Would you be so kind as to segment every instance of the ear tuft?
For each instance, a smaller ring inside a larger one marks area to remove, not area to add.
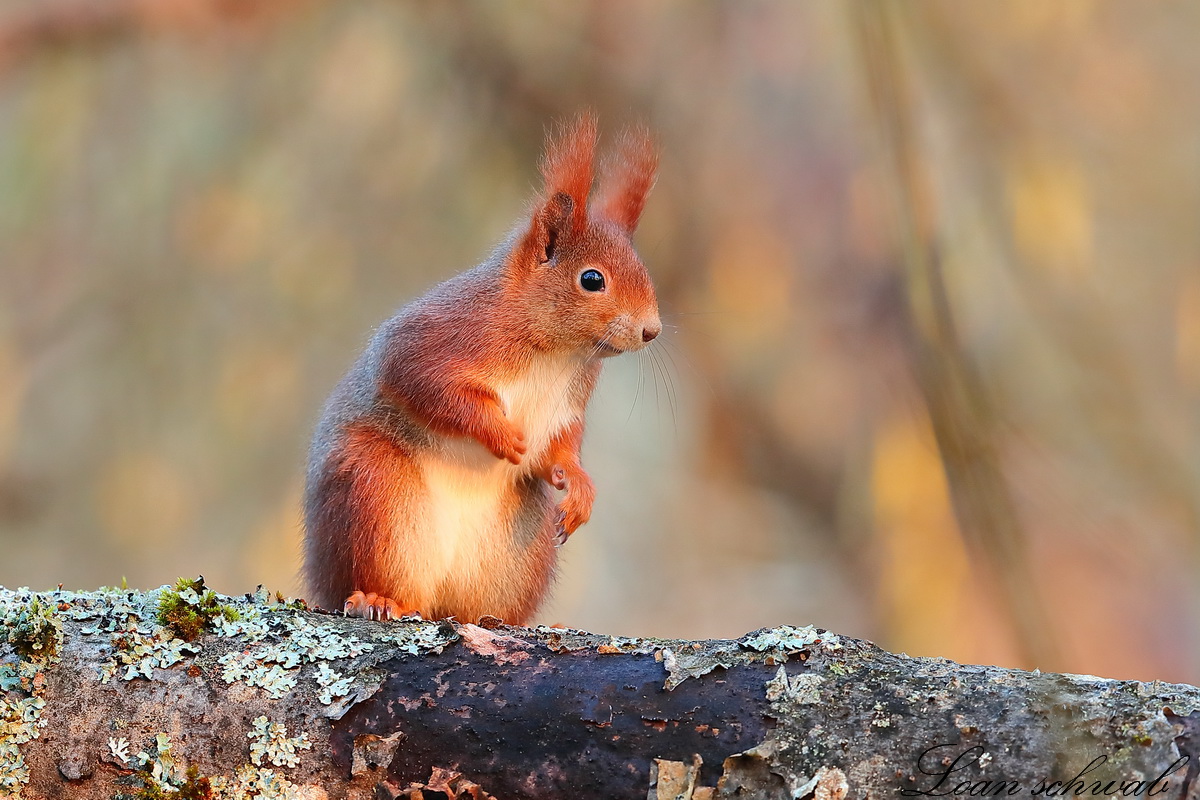
[[[658,152],[647,129],[641,126],[623,131],[615,158],[606,161],[601,182],[600,200],[597,205],[596,214],[615,223],[631,234],[635,231],[643,211],[647,197],[655,181],[658,163]]]
[[[570,198],[571,229],[577,233],[586,225],[587,213],[587,202],[594,176],[594,157],[597,139],[597,120],[592,112],[584,112],[558,130],[557,134],[548,136],[545,153],[541,163],[541,170],[545,181],[544,196],[547,201],[553,202],[556,195],[563,194]]]

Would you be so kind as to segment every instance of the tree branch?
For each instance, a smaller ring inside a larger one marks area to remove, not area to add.
[[[218,797],[773,798],[893,796],[899,789],[949,794],[960,781],[1008,781],[1031,793],[1044,782],[1069,781],[1097,758],[1107,757],[1080,780],[1141,782],[1141,796],[1188,797],[1197,764],[1179,762],[1200,748],[1200,688],[1026,672],[890,654],[866,642],[806,627],[763,630],[737,640],[684,641],[611,637],[571,630],[410,621],[378,623],[309,611],[259,595],[238,600],[217,596],[196,582],[170,590],[30,593],[0,589],[0,796],[16,790],[26,797]]]
[[[42,0],[0,15],[0,72],[32,54],[70,47],[97,46],[125,40],[144,32],[175,31],[205,35],[215,30],[258,24],[293,15],[305,5],[297,0],[257,0],[249,3],[238,0]]]

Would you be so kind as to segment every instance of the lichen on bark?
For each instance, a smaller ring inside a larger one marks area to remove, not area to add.
[[[809,798],[829,800],[912,791],[950,792],[960,783],[977,795],[1012,784],[1029,794],[1076,777],[1170,788],[1172,800],[1191,789],[1200,742],[1200,691],[1196,687],[1025,672],[894,655],[865,642],[806,626],[763,629],[736,640],[689,641],[600,635],[569,629],[404,621],[380,623],[315,612],[263,592],[235,598],[165,588],[147,593],[110,589],[93,592],[0,592],[0,796],[106,798],[209,792],[213,798],[427,797],[512,798]],[[163,593],[174,591],[170,609],[194,600],[234,613],[201,614],[203,632],[188,643],[160,623]]]

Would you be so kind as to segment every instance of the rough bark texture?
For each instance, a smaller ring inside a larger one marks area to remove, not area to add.
[[[764,629],[737,640],[690,642],[609,637],[562,629],[404,622],[375,623],[310,612],[260,595],[237,600],[213,596],[197,584],[172,590],[31,593],[0,590],[0,793],[30,798],[189,797],[396,798],[793,798],[892,797],[899,793],[1049,796],[1096,794],[1185,798],[1200,793],[1194,788],[1200,737],[1200,691],[1196,687],[1024,672],[890,654],[866,643],[807,627]],[[190,644],[175,637],[200,633]]]

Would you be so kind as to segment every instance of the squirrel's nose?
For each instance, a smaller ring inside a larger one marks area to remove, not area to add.
[[[643,342],[649,342],[656,338],[660,334],[662,329],[661,322],[656,320],[656,321],[647,324],[643,327],[642,336]]]

